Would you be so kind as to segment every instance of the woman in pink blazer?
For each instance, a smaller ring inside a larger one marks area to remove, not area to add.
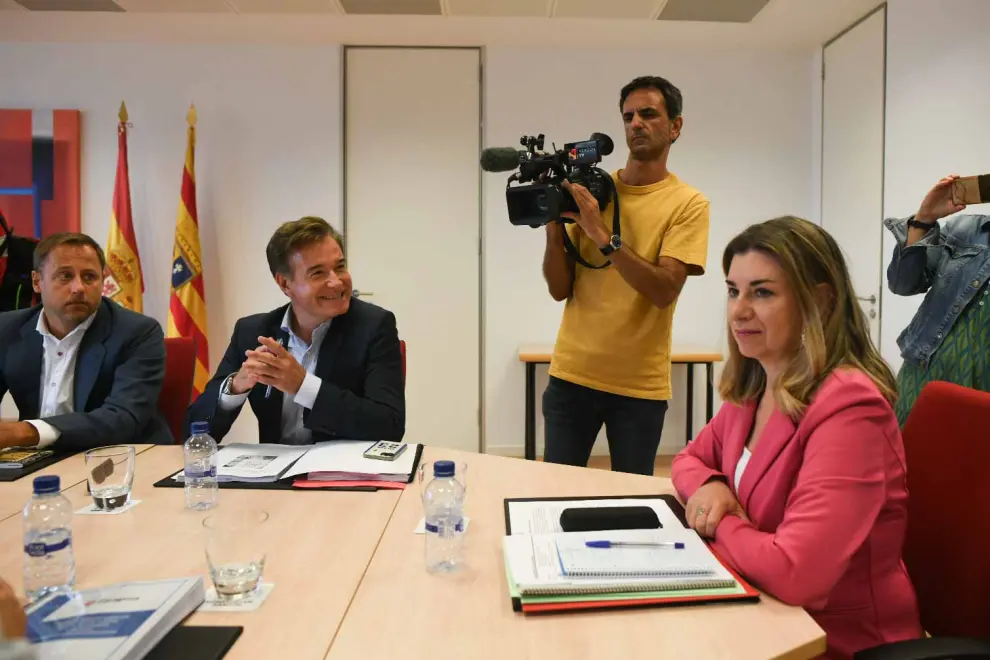
[[[904,452],[899,428],[891,403],[897,397],[894,377],[872,344],[866,320],[858,304],[842,254],[833,239],[817,225],[787,216],[752,226],[730,242],[722,257],[728,290],[729,357],[718,386],[724,403],[717,415],[673,461],[672,480],[685,505],[689,524],[712,541],[712,549],[756,586],[783,602],[805,608],[827,634],[827,658],[849,658],[857,651],[887,642],[918,637],[921,633],[916,597],[901,556],[907,520]]]

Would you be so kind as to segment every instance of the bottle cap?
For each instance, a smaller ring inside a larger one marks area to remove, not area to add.
[[[44,476],[36,477],[33,482],[34,494],[43,494],[58,493],[60,490],[60,477],[57,475],[50,475],[48,476]]]
[[[434,477],[439,477],[444,478],[449,477],[453,477],[455,473],[455,466],[453,461],[447,460],[439,460],[434,462]]]
[[[209,421],[198,421],[191,423],[191,432],[193,435],[200,434],[209,434]]]

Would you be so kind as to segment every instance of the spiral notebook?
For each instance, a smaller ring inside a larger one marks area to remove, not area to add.
[[[684,530],[657,530],[648,529],[572,534],[561,534],[554,540],[562,574],[567,577],[591,577],[598,578],[621,577],[679,577],[715,577],[721,566],[696,533]],[[618,542],[648,544],[683,544],[683,548],[640,546],[621,546],[606,548],[587,547],[586,542],[599,540]]]
[[[617,530],[609,532],[581,532],[507,536],[502,539],[507,568],[519,593],[524,596],[551,596],[717,589],[731,589],[739,586],[735,578],[717,559],[692,529],[663,529],[659,530]],[[684,549],[632,548],[584,549],[584,541],[604,539],[615,541],[678,541],[685,544]]]

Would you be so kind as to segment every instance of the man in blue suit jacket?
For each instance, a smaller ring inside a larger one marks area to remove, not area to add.
[[[77,451],[102,446],[126,443],[172,443],[171,435],[156,409],[165,371],[165,353],[162,329],[155,320],[128,310],[102,297],[105,262],[103,251],[93,239],[83,234],[63,233],[50,236],[39,243],[34,254],[33,286],[43,302],[40,306],[0,314],[0,399],[9,390],[19,411],[19,422],[0,422],[0,447],[37,446],[63,451]]]
[[[281,225],[266,248],[269,266],[277,285],[290,300],[290,305],[237,320],[229,346],[211,381],[189,411],[187,422],[209,420],[211,435],[219,441],[226,435],[245,402],[249,402],[258,420],[260,443],[305,444],[332,439],[401,440],[405,429],[405,406],[401,351],[394,314],[384,309],[352,298],[352,283],[344,258],[341,238],[324,219],[308,217]]]

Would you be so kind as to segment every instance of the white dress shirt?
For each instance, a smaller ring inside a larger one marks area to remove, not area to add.
[[[60,431],[43,420],[43,418],[74,412],[74,377],[79,348],[86,332],[96,318],[94,313],[59,341],[49,330],[43,310],[39,315],[36,329],[43,339],[43,365],[42,370],[39,420],[26,420],[37,429],[39,436],[38,448],[43,448],[52,444],[60,437]]]
[[[314,373],[322,344],[330,325],[332,319],[321,324],[313,331],[312,342],[308,344],[293,332],[291,326],[291,305],[286,311],[280,328],[289,336],[288,349],[291,355],[307,372],[303,382],[296,394],[283,393],[283,399],[281,415],[281,443],[296,445],[312,443],[312,432],[304,427],[304,410],[312,408],[323,381]],[[242,406],[250,392],[235,395],[226,393],[234,374],[225,379],[220,391],[219,407],[225,411],[232,411]]]

